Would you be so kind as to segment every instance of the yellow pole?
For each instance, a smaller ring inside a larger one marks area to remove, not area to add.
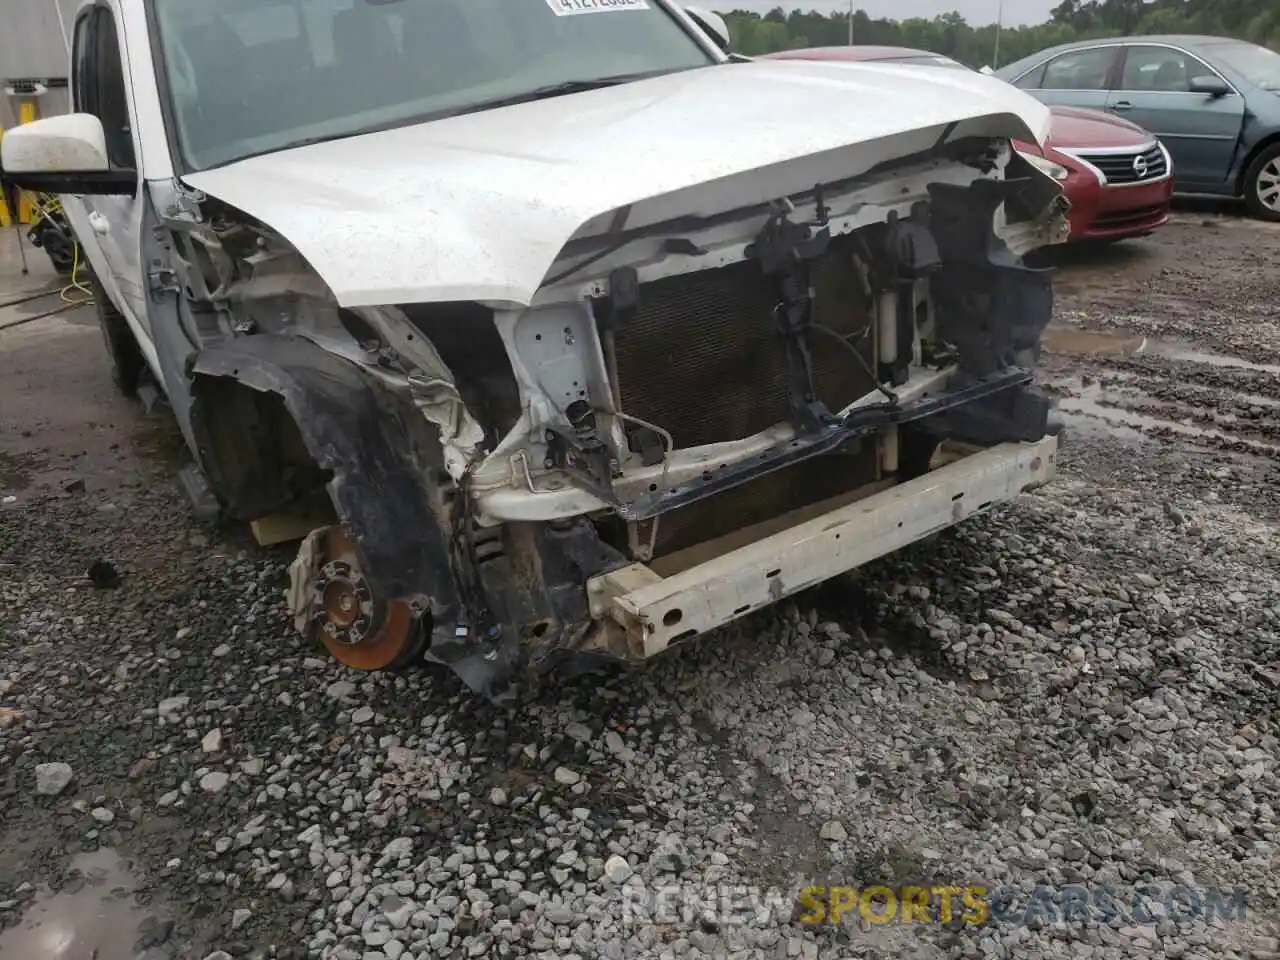
[[[18,223],[23,224],[31,224],[34,211],[34,206],[31,199],[25,192],[20,192],[19,198]],[[34,100],[24,100],[19,104],[18,115],[19,125],[34,121],[37,117],[36,104]]]
[[[12,218],[6,202],[6,191],[0,188],[0,228],[8,228],[12,223]],[[0,128],[0,140],[3,139],[4,132],[3,128]]]

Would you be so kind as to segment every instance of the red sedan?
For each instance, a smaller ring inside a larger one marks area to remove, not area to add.
[[[1015,143],[1022,153],[1060,182],[1070,203],[1071,241],[1111,241],[1144,236],[1168,221],[1173,190],[1172,159],[1156,136],[1125,120],[1100,111],[1052,105],[1051,133],[1043,150],[1034,144]],[[949,58],[909,48],[869,46],[849,46],[788,50],[765,56],[774,59],[889,62],[959,69],[969,69]]]

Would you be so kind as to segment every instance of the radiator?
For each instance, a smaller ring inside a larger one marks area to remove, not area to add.
[[[776,298],[772,284],[755,262],[747,261],[722,268],[653,281],[640,287],[638,313],[616,330],[615,339],[621,410],[670,431],[678,448],[741,439],[788,419],[787,366],[785,348],[772,316]],[[847,246],[834,242],[827,254],[812,266],[816,321],[846,336],[863,331],[870,321],[869,307]],[[811,344],[818,396],[834,411],[874,388],[874,384],[850,353],[826,337],[814,334]],[[874,364],[870,334],[859,346],[869,366]]]
[[[677,448],[743,439],[789,418],[786,348],[773,320],[776,291],[757,263],[748,261],[709,271],[662,279],[640,286],[638,312],[615,331],[615,346],[621,410],[670,431]],[[666,515],[659,521],[657,556],[838,494],[875,478],[875,444],[866,444],[861,454],[822,457]],[[846,240],[835,239],[827,254],[813,264],[814,320],[844,336],[861,334],[871,322],[870,307]],[[875,388],[875,383],[851,352],[820,333],[810,335],[818,397],[834,412]],[[874,369],[874,337],[870,333],[857,344],[868,368]]]

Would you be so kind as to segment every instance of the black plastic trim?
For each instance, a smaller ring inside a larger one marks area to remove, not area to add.
[[[0,176],[22,190],[73,196],[137,196],[139,187],[137,171],[112,169],[107,171],[66,172],[54,173],[25,173],[13,174],[0,171]]]
[[[201,393],[200,377],[229,378],[251,389],[280,395],[316,465],[330,473],[329,490],[334,506],[356,545],[366,574],[377,593],[386,598],[428,597],[437,620],[457,610],[459,604],[447,540],[430,506],[430,494],[410,456],[411,440],[395,413],[379,402],[378,394],[358,366],[300,338],[258,335],[238,338],[205,348],[195,357],[192,426],[209,480],[220,499],[226,499],[228,484],[214,451],[214,434],[208,419],[217,416]]]

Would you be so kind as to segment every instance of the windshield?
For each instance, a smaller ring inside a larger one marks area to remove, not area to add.
[[[1280,90],[1280,54],[1267,48],[1243,42],[1226,43],[1206,45],[1205,52],[1221,61],[1256,86],[1270,90]]]
[[[487,104],[573,91],[577,85],[654,75],[709,65],[716,61],[657,0],[156,0],[155,11],[175,136],[188,167],[197,170],[292,146],[483,108]]]

